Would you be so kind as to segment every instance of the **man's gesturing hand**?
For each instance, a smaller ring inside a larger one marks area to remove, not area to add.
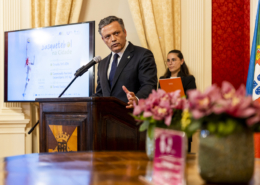
[[[138,100],[135,95],[134,92],[130,92],[125,86],[122,86],[122,88],[126,94],[126,95],[128,99],[128,106],[125,107],[128,108],[133,108],[134,101],[137,105],[138,104]]]

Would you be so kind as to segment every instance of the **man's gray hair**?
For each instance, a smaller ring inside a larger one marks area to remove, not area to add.
[[[98,30],[98,31],[102,37],[101,30],[102,28],[106,26],[115,21],[117,21],[120,25],[123,31],[125,30],[124,23],[122,19],[115,16],[109,16],[105,18],[100,21],[98,27],[99,25]]]

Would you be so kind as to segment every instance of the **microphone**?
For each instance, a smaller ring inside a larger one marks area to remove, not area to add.
[[[83,66],[76,71],[74,75],[76,77],[81,76],[90,68],[97,63],[98,63],[103,59],[99,56],[98,56],[96,57],[95,57],[87,64]]]
[[[82,76],[88,69],[97,63],[98,63],[103,59],[99,56],[98,56],[96,57],[95,57],[87,64],[78,69],[74,75],[75,76],[74,78],[69,84],[63,91],[59,96],[58,98],[60,98],[70,86],[76,79],[78,76]],[[36,124],[32,127],[28,133],[29,135],[39,123],[39,119]]]

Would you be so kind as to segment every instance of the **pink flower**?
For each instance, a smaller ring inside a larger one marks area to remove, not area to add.
[[[256,112],[255,108],[252,107],[252,98],[248,96],[244,96],[244,93],[240,91],[241,92],[237,92],[228,100],[227,100],[229,104],[228,105],[226,108],[226,113],[234,117],[243,118],[248,118],[254,115]],[[244,89],[245,92],[245,88],[243,87],[239,90]]]
[[[248,126],[253,126],[255,124],[260,122],[260,117],[258,114],[248,119],[247,120],[246,122]]]
[[[179,109],[183,110],[183,108],[186,103],[187,102],[185,98],[181,98],[180,91],[181,90],[178,90],[170,93],[171,101],[170,99],[171,108],[175,109]]]
[[[219,99],[217,100],[216,100],[215,104],[212,108],[212,112],[216,114],[220,114],[226,112],[227,108],[228,110],[229,102],[223,99]]]
[[[234,96],[236,91],[232,84],[226,81],[224,81],[222,82],[221,93],[225,99],[229,99],[233,97]]]
[[[146,111],[145,111],[143,115],[145,117],[149,117],[153,116],[152,112]]]
[[[165,124],[168,126],[170,126],[172,118],[172,115],[168,115],[165,119]]]
[[[253,101],[252,106],[255,110],[256,111],[255,115],[248,119],[247,120],[247,124],[248,126],[252,126],[258,123],[260,123],[260,106],[259,102],[255,101]]]
[[[246,95],[246,89],[244,85],[242,83],[241,85],[236,92],[236,95],[242,97],[240,96],[245,97]]]
[[[171,100],[175,100],[181,98],[180,93],[181,91],[180,90],[176,90],[176,91],[169,93]]]
[[[253,102],[251,97],[246,96],[246,90],[244,85],[242,85],[236,90],[229,82],[223,81],[221,89],[214,85],[210,86],[203,94],[197,90],[188,91],[189,100],[189,109],[195,119],[199,119],[206,116],[210,116],[211,112],[217,115],[226,114],[236,118],[246,119],[248,125],[252,126],[253,125],[260,122],[260,104]]]
[[[155,120],[163,120],[165,117],[172,116],[172,109],[170,108],[156,106],[152,111],[153,117]]]
[[[134,105],[133,115],[138,115],[142,113],[145,109],[146,106],[145,101],[144,99],[140,99],[138,103],[138,105]]]
[[[186,99],[180,97],[180,91],[170,92],[172,93],[167,93],[163,90],[159,88],[156,92],[154,89],[147,99],[140,99],[138,105],[134,105],[134,110],[133,114],[136,116],[143,114],[144,119],[145,118],[149,118],[151,117],[156,120],[161,121],[159,120],[164,120],[165,124],[169,126],[171,123],[172,117],[174,114],[174,109],[183,109],[184,105],[185,106],[187,107],[187,103]]]
[[[219,96],[219,88],[216,88],[218,87],[214,85],[210,87],[203,93],[197,90],[192,90],[188,91],[188,95],[189,99],[188,100],[190,104],[190,110],[192,114],[195,119],[199,119],[200,118],[208,115],[212,113],[214,111],[212,110],[213,104],[222,96]]]

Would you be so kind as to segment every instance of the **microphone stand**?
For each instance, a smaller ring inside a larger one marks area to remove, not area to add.
[[[89,63],[84,66],[83,66],[79,69],[78,69],[74,75],[75,76],[74,78],[63,91],[59,96],[58,98],[60,98],[70,86],[76,79],[78,76],[82,76],[84,73],[88,71],[88,69],[100,61],[101,61],[101,57],[99,56],[95,57],[94,58],[90,63]],[[30,134],[39,123],[39,119],[34,126],[29,130],[28,134]]]
[[[76,79],[77,77],[82,75],[83,74],[79,75],[76,75],[74,78],[67,86],[59,96],[58,98],[60,98],[71,85]],[[28,134],[32,134],[31,133],[39,123],[39,120],[38,120],[33,127],[29,130]]]
[[[58,98],[60,98],[70,86],[76,79],[78,76],[75,76],[74,78],[63,91],[59,96]]]

